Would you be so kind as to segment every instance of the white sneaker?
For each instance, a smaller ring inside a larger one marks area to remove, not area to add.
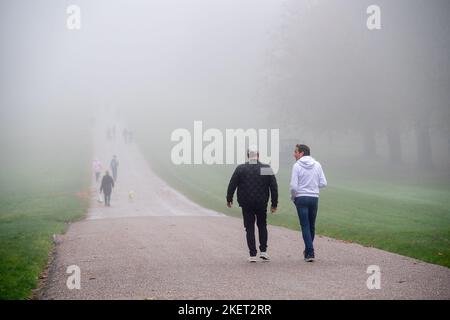
[[[261,252],[260,255],[261,260],[265,262],[267,262],[271,260],[267,253],[268,252]]]
[[[256,256],[250,256],[248,259],[248,261],[252,263],[256,263],[258,260]]]

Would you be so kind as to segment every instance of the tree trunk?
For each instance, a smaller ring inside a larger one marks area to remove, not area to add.
[[[416,121],[415,130],[416,139],[417,147],[417,163],[419,167],[426,167],[431,168],[433,167],[431,142],[428,123],[422,120],[417,122]]]
[[[389,160],[393,162],[394,166],[396,163],[397,165],[402,163],[402,152],[400,135],[400,131],[397,125],[395,124],[391,124],[387,129],[388,148],[389,152],[390,159]]]
[[[363,150],[363,154],[364,158],[369,159],[373,159],[377,156],[375,138],[375,133],[373,129],[373,128],[369,127],[364,128],[363,133],[363,139],[364,143]]]

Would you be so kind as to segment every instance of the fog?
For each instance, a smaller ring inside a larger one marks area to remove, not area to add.
[[[450,175],[450,3],[446,1],[363,1],[217,0],[81,1],[4,1],[0,2],[0,109],[2,162],[43,152],[51,154],[53,150],[29,148],[39,131],[39,144],[46,145],[48,140],[86,130],[93,120],[106,114],[117,116],[117,121],[132,127],[138,144],[153,144],[156,152],[170,160],[171,133],[178,128],[193,130],[194,120],[202,121],[205,128],[280,129],[280,160],[285,166],[293,162],[292,152],[296,142],[309,144],[313,155],[327,167],[374,174],[403,170],[406,176],[426,174],[446,181]],[[381,30],[369,30],[366,24],[369,14],[365,11],[371,3],[381,7]],[[80,7],[81,28],[73,31],[67,28],[68,5]]]

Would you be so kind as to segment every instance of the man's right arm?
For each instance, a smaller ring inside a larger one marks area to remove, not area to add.
[[[290,186],[291,200],[294,200],[295,198],[296,193],[298,185],[298,172],[297,165],[296,162],[293,166],[292,170]]]
[[[269,185],[271,197],[271,208],[275,208],[276,210],[278,203],[278,187],[276,178],[274,174],[272,175],[270,175],[270,185]]]

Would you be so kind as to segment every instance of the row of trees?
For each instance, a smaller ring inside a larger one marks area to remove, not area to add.
[[[286,6],[283,19],[284,23],[274,37],[275,44],[268,63],[269,72],[264,87],[264,102],[272,111],[270,118],[280,126],[294,124],[318,133],[336,132],[361,135],[363,143],[361,147],[361,154],[371,159],[376,153],[388,153],[390,160],[402,163],[402,134],[405,130],[414,131],[418,161],[424,154],[431,155],[433,151],[430,131],[450,138],[450,29],[450,25],[447,14],[450,8],[448,1],[435,1],[431,4],[424,1],[378,1],[381,11],[381,30],[369,30],[366,26],[368,1],[355,0],[347,1],[301,1],[291,0]],[[376,150],[375,136],[385,134],[387,141],[387,150]],[[450,157],[450,140],[446,140],[446,147]]]

